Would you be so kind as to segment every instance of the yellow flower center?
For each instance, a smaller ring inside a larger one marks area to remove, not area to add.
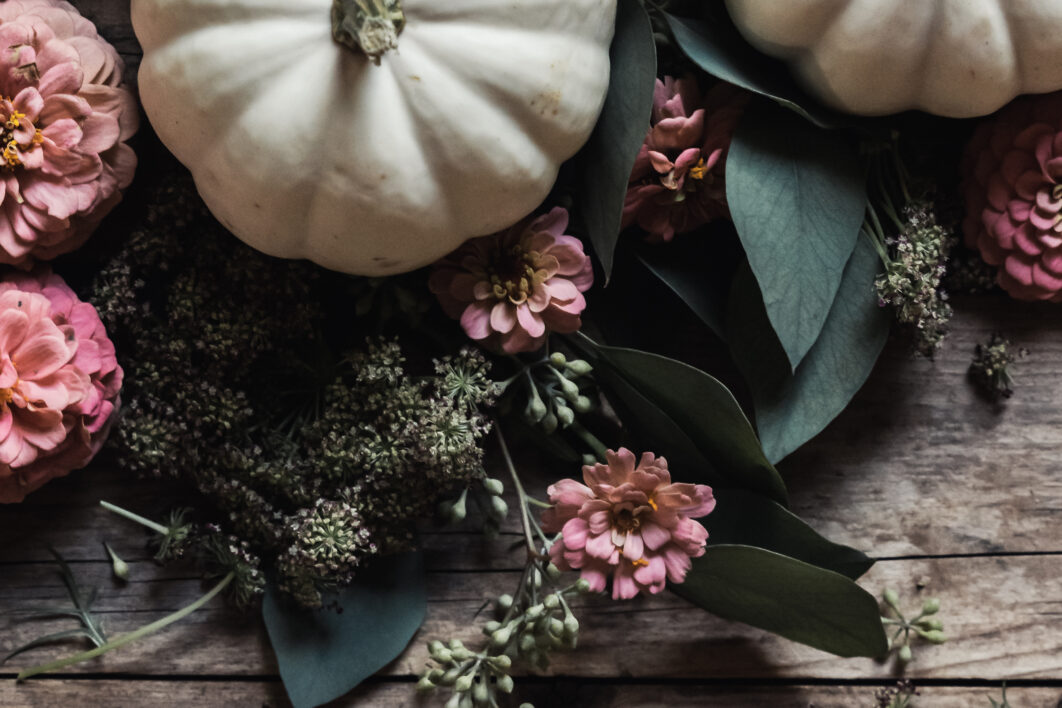
[[[9,116],[0,126],[0,145],[4,145],[2,150],[3,168],[7,171],[12,171],[23,164],[22,155],[24,149],[40,145],[43,141],[43,136],[40,130],[36,129],[30,145],[22,145],[17,138],[15,131],[22,127],[26,114],[13,109]],[[10,99],[6,97],[0,97],[0,102],[10,104]]]
[[[547,271],[536,267],[541,255],[536,251],[525,249],[522,243],[513,245],[508,251],[502,251],[497,262],[491,264],[488,270],[493,295],[498,301],[507,299],[514,305],[524,304],[537,288],[541,286],[549,276]]]
[[[5,405],[10,402],[13,398],[13,390],[8,388],[0,389],[0,405]]]
[[[701,180],[705,177],[708,171],[703,158],[701,158],[696,165],[689,170],[689,175],[692,179]]]
[[[631,561],[632,566],[637,567],[643,567],[649,565],[649,561],[643,557],[633,561]]]

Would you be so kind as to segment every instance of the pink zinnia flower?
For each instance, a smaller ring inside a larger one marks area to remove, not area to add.
[[[17,502],[51,479],[86,465],[103,445],[117,408],[123,373],[115,357],[115,351],[93,306],[80,301],[60,277],[46,272],[35,275],[13,274],[0,281],[0,503]]]
[[[656,594],[664,588],[666,578],[675,583],[682,583],[691,565],[690,558],[703,555],[708,534],[703,525],[691,519],[709,514],[716,504],[711,488],[700,484],[672,483],[665,459],[644,452],[636,467],[634,454],[625,448],[606,452],[607,463],[583,466],[584,485],[569,478],[548,487],[548,493],[554,506],[542,514],[542,529],[550,533],[561,532],[562,536],[550,549],[551,560],[562,569],[579,569],[594,591],[604,591],[608,576],[612,575],[612,595],[614,599],[629,599],[644,591]]]
[[[434,266],[428,285],[450,317],[458,319],[469,337],[487,346],[509,353],[532,351],[542,346],[549,331],[572,333],[581,327],[580,315],[586,304],[583,294],[593,283],[592,264],[578,239],[564,233],[568,223],[568,212],[562,208],[555,208],[547,214],[525,220],[499,234],[471,239]]]
[[[979,126],[966,149],[963,164],[966,216],[963,226],[967,246],[979,249],[985,262],[1000,267],[997,277],[998,284],[1017,299],[1062,301],[1062,93],[1019,99]]]
[[[695,79],[665,77],[663,82],[657,78],[650,126],[633,168],[623,210],[623,227],[636,224],[646,231],[650,241],[670,241],[676,233],[686,233],[719,217],[729,217],[724,182],[725,161],[735,126],[748,100],[748,94],[729,84],[717,82],[702,99]]]
[[[121,85],[123,64],[114,48],[98,36],[93,24],[79,15],[73,6],[61,0],[9,0],[0,4],[0,101],[0,262],[29,267],[33,259],[49,259],[80,246],[107,212],[117,204],[133,176],[136,161],[132,150],[124,143],[137,129],[138,113],[133,95]]]

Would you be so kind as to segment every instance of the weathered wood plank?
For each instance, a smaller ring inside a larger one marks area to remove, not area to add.
[[[956,679],[1062,679],[1062,556],[1023,556],[880,562],[863,583],[876,591],[887,585],[897,588],[914,610],[930,594],[941,597],[948,644],[917,646],[906,675],[915,678]],[[773,678],[886,679],[895,674],[895,666],[864,659],[843,660],[745,626],[713,617],[669,593],[619,604],[605,598],[588,598],[576,604],[581,626],[580,648],[576,653],[557,655],[552,675],[608,678],[617,676],[650,679],[769,679]],[[259,676],[275,674],[276,668],[259,622],[214,604],[178,624],[129,648],[68,670],[75,673],[116,672],[141,675]],[[458,637],[473,647],[480,642],[477,614],[485,597],[511,591],[519,576],[514,572],[448,573],[429,573],[429,612],[427,621],[407,652],[384,671],[388,675],[412,675],[421,670],[427,660],[424,645],[428,639]],[[201,583],[166,568],[162,580],[150,580],[156,569],[145,563],[133,565],[135,581],[120,591],[113,590],[105,563],[78,563],[75,570],[85,583],[99,585],[104,591],[97,603],[112,633],[126,632],[186,604],[203,591]],[[47,565],[8,566],[0,591],[0,610],[8,611],[63,599],[65,591]],[[6,649],[67,625],[23,623],[6,614],[0,618],[0,636]],[[18,668],[72,653],[68,648],[40,650],[11,662]],[[927,586],[919,592],[914,585],[917,581]]]
[[[547,682],[519,683],[514,694],[518,701],[532,701],[540,708],[568,705],[583,708],[692,708],[738,706],[753,708],[870,708],[874,703],[875,686],[807,686],[741,687],[707,684],[670,685],[660,684],[589,683],[566,679]],[[142,708],[167,708],[193,705],[199,708],[227,708],[233,706],[258,706],[280,708],[290,705],[278,681],[182,681],[42,680],[16,686],[11,682],[0,683],[0,704],[8,708],[41,708],[65,705],[81,705],[90,691],[93,705],[102,708],[132,705]],[[329,708],[368,706],[375,708],[403,708],[416,704],[412,683],[381,682],[364,685],[348,696],[329,704]],[[997,687],[952,687],[932,686],[917,688],[919,695],[914,705],[947,708],[989,707],[989,697],[999,700],[1002,691]],[[1062,696],[1062,689],[1045,687],[1010,687],[1006,697],[1017,708],[1056,708]]]

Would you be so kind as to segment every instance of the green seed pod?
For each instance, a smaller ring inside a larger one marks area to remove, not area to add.
[[[575,589],[579,592],[584,594],[590,592],[590,583],[586,579],[580,578],[575,584]]]
[[[910,646],[905,644],[898,650],[897,657],[900,662],[905,664],[910,662],[913,658],[912,653]]]
[[[555,581],[559,579],[562,575],[562,571],[553,563],[549,563],[546,567],[546,574],[550,580]]]
[[[466,648],[462,647],[451,652],[453,660],[459,662],[463,662],[473,657],[473,653]]]
[[[489,665],[496,670],[503,671],[509,669],[512,665],[512,659],[507,655],[503,654],[487,658],[486,660]]]
[[[890,588],[886,588],[882,594],[884,601],[893,608],[898,608],[899,598],[898,593],[894,590]]]
[[[568,362],[567,367],[568,370],[577,376],[584,376],[590,373],[594,368],[586,361],[581,359],[577,359]]]
[[[934,630],[938,631],[943,630],[943,623],[939,619],[933,618],[926,618],[918,621],[916,624],[926,630]]]
[[[940,609],[940,602],[939,598],[929,598],[923,603],[922,612],[925,615],[932,615],[937,613]]]
[[[533,425],[543,421],[548,412],[547,407],[540,397],[536,389],[532,388],[532,392],[524,411],[524,417],[529,423]]]
[[[550,356],[550,363],[555,367],[564,367],[567,363],[566,357],[563,353],[559,352],[553,352]]]
[[[565,627],[564,622],[557,618],[550,618],[549,629],[550,634],[560,637],[564,635]]]
[[[579,628],[579,622],[572,614],[568,614],[563,621],[564,629],[564,634],[570,637],[577,636]]]
[[[459,497],[451,506],[448,518],[451,524],[459,524],[466,518],[467,512],[466,504],[467,490],[464,490]]]
[[[129,567],[127,563],[117,555],[115,551],[105,542],[105,548],[110,557],[112,564],[112,571],[115,577],[126,582],[129,577]]]
[[[482,480],[483,486],[488,493],[494,496],[501,496],[504,492],[504,484],[499,480],[491,478],[486,478]]]
[[[463,648],[464,646],[461,640],[455,638],[451,639],[448,645],[451,650]]]
[[[558,418],[553,412],[549,412],[541,419],[541,426],[545,433],[550,434],[556,431],[558,424]]]
[[[591,399],[584,395],[580,395],[572,402],[572,406],[577,413],[584,414],[589,412],[593,407],[593,403]]]
[[[490,697],[488,686],[486,682],[480,681],[473,686],[472,693],[473,701],[478,705],[482,706],[487,705]]]
[[[504,693],[509,694],[514,690],[514,682],[511,676],[504,674],[497,678],[496,686],[498,690]]]
[[[946,642],[947,640],[946,636],[939,630],[930,630],[925,632],[919,631],[918,634],[928,641],[935,644],[941,644]]]
[[[464,696],[460,693],[455,692],[446,703],[444,708],[461,708],[461,700]]]
[[[490,504],[490,513],[492,517],[499,521],[505,519],[508,513],[508,506],[504,499],[497,496],[492,496]]]
[[[416,685],[415,690],[419,693],[427,693],[433,691],[435,688],[435,684],[431,681],[427,675],[420,678]]]
[[[552,610],[557,608],[560,606],[560,602],[559,598],[556,593],[545,596],[543,600],[543,605],[548,609]]]
[[[505,647],[509,642],[511,637],[512,627],[511,625],[507,625],[497,630],[491,635],[491,644],[497,647]]]
[[[436,668],[430,670],[426,675],[429,680],[434,683],[439,683],[444,675],[444,671],[440,669]]]
[[[444,673],[442,677],[436,682],[442,685],[452,686],[461,675],[462,673],[461,668],[455,667]]]
[[[486,623],[483,628],[483,632],[489,636],[502,627],[501,622],[491,620]]]
[[[523,654],[527,654],[536,648],[537,645],[535,636],[530,633],[525,633],[520,636],[518,645],[519,651]]]
[[[533,621],[539,618],[544,613],[545,609],[543,604],[539,603],[528,608],[525,613],[525,616],[528,621]]]
[[[569,426],[573,423],[575,418],[574,413],[564,402],[563,399],[555,398],[555,414],[562,428],[565,428]]]
[[[509,610],[513,603],[513,597],[508,594],[503,594],[496,599],[495,605],[498,610],[505,611]]]
[[[455,681],[454,690],[463,693],[469,691],[472,686],[474,678],[472,674],[466,674],[468,673],[462,675]]]

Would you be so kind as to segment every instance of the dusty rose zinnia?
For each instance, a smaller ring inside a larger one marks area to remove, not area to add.
[[[1018,99],[988,121],[979,126],[967,147],[962,165],[966,206],[964,230],[967,245],[978,249],[986,262],[1000,267],[997,282],[1016,299],[1062,301],[1062,93]]]
[[[123,64],[114,48],[98,36],[94,26],[69,3],[58,0],[10,0],[0,4],[0,104],[0,262],[28,267],[33,259],[49,259],[80,246],[103,217],[120,199],[122,190],[131,182],[136,161],[132,149],[123,143],[136,131],[138,115],[134,97],[121,83]]]
[[[606,453],[607,463],[583,466],[584,484],[566,478],[548,488],[554,506],[542,514],[542,530],[552,533],[560,532],[562,536],[550,549],[551,560],[562,569],[578,569],[594,591],[603,591],[611,574],[613,599],[629,599],[641,592],[658,593],[664,588],[666,579],[681,584],[691,565],[690,558],[703,555],[708,532],[701,524],[691,519],[709,514],[716,504],[711,488],[700,484],[672,483],[665,459],[645,452],[636,466],[635,454],[624,448]]]
[[[60,277],[49,273],[8,275],[0,284],[0,503],[17,502],[49,480],[86,465],[103,445],[117,408],[122,375],[113,347],[93,306],[80,301]]]
[[[499,234],[471,239],[434,266],[428,285],[448,314],[458,320],[470,338],[507,353],[532,351],[542,346],[549,331],[572,333],[581,327],[580,315],[586,304],[583,294],[593,283],[592,265],[579,240],[564,233],[568,223],[568,212],[562,208],[555,208],[547,214],[525,220]]]
[[[635,223],[647,232],[649,241],[670,241],[676,233],[685,233],[717,218],[729,216],[725,194],[724,177],[725,161],[734,128],[748,100],[746,93],[726,83],[716,83],[702,99],[695,79],[665,77],[663,82],[657,78],[650,126],[633,168],[623,210],[623,228]]]

